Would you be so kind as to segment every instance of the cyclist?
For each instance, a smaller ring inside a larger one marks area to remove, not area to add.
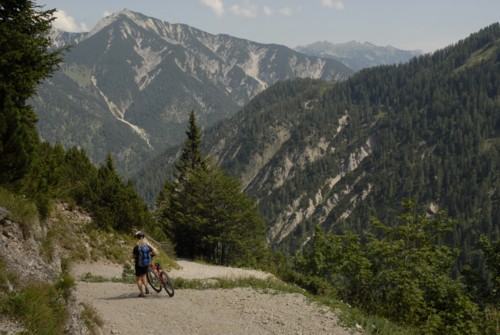
[[[152,256],[157,255],[158,251],[152,246],[146,238],[144,233],[141,231],[134,233],[137,240],[136,244],[133,249],[133,255],[135,263],[135,271],[137,286],[140,292],[139,297],[145,297],[145,294],[149,294],[149,290],[147,286],[147,281],[146,274],[148,270],[148,266],[143,267],[139,266],[139,247],[143,245],[147,245]],[[143,284],[145,289],[143,291]]]

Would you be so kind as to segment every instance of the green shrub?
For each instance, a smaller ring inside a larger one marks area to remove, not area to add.
[[[41,241],[40,246],[40,252],[42,257],[44,261],[48,262],[52,262],[55,250],[54,239],[54,234],[49,231],[49,233],[44,236]]]
[[[60,292],[66,301],[70,298],[72,291],[72,290],[75,285],[75,279],[70,275],[68,271],[62,271],[57,280],[55,284],[55,288]]]
[[[424,334],[480,334],[480,315],[479,306],[471,300],[463,284],[451,276],[456,262],[457,251],[442,243],[445,233],[452,232],[457,223],[443,212],[431,217],[424,214],[415,213],[413,201],[408,200],[403,203],[404,210],[399,216],[397,222],[387,225],[374,218],[369,229],[364,232],[364,244],[361,237],[353,234],[337,235],[332,232],[325,234],[318,226],[311,242],[302,254],[297,254],[293,268],[302,275],[291,273],[287,279],[315,294],[326,295],[330,287],[335,289],[339,298],[371,314],[386,318],[401,325],[417,328]]]
[[[135,278],[134,267],[129,263],[125,263],[123,266],[122,276],[122,280],[125,282],[129,283],[133,283],[135,282]]]
[[[8,210],[8,218],[16,222],[20,222],[23,233],[28,234],[30,227],[34,225],[38,220],[38,214],[36,205],[31,201],[23,196],[17,195],[9,191],[4,188],[0,187],[0,206]]]
[[[110,278],[99,275],[94,275],[88,271],[81,276],[81,281],[86,282],[91,282],[95,283],[108,282],[112,280]]]
[[[88,259],[89,258],[89,254],[87,249],[83,244],[79,243],[77,243],[74,248],[71,252],[71,259],[77,261],[84,261]]]
[[[14,273],[9,271],[7,271],[7,267],[3,258],[0,255],[0,292],[7,292],[9,289],[9,287],[17,287],[19,284],[19,280],[18,276]]]
[[[4,261],[0,256],[0,291],[6,291],[7,289],[8,283],[8,279],[6,271],[6,266]]]

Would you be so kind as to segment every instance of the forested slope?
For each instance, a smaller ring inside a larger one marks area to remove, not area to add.
[[[309,80],[286,81],[277,84],[257,96],[233,118],[205,131],[202,142],[206,152],[215,157],[223,167],[241,179],[247,193],[257,200],[268,225],[268,241],[293,251],[309,238],[315,225],[319,224],[327,230],[346,231],[363,231],[372,216],[391,221],[400,210],[402,199],[413,198],[419,208],[431,210],[443,209],[460,221],[459,227],[449,238],[453,245],[461,246],[464,251],[463,261],[471,262],[479,233],[495,238],[499,236],[499,178],[500,165],[499,152],[500,105],[499,98],[499,47],[500,29],[498,24],[494,24],[455,44],[432,54],[415,58],[408,63],[395,66],[384,66],[362,71],[343,83],[331,83]],[[141,194],[147,193],[151,204],[161,184],[145,177],[137,180]],[[175,149],[158,160],[160,165],[149,165],[147,170],[167,176]]]

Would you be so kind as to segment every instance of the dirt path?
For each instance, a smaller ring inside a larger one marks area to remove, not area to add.
[[[243,334],[351,334],[352,332],[338,325],[336,316],[327,309],[310,303],[302,296],[298,294],[270,293],[261,293],[250,288],[197,290],[184,289],[175,291],[175,296],[171,298],[164,292],[151,294],[144,298],[137,298],[138,291],[136,285],[112,282],[96,283],[81,282],[80,276],[86,273],[108,277],[121,277],[122,268],[118,265],[96,263],[90,264],[75,264],[72,271],[77,280],[76,295],[78,301],[92,305],[105,321],[104,334],[163,334],[186,335]],[[186,261],[178,261],[182,269],[171,271],[172,278],[200,279],[218,277],[225,277],[229,278],[254,276],[263,279],[270,275],[257,271],[204,265]]]

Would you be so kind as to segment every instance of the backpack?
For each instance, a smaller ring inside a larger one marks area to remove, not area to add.
[[[146,267],[150,265],[151,261],[151,258],[150,249],[149,245],[142,245],[138,246],[138,266],[142,267]]]

